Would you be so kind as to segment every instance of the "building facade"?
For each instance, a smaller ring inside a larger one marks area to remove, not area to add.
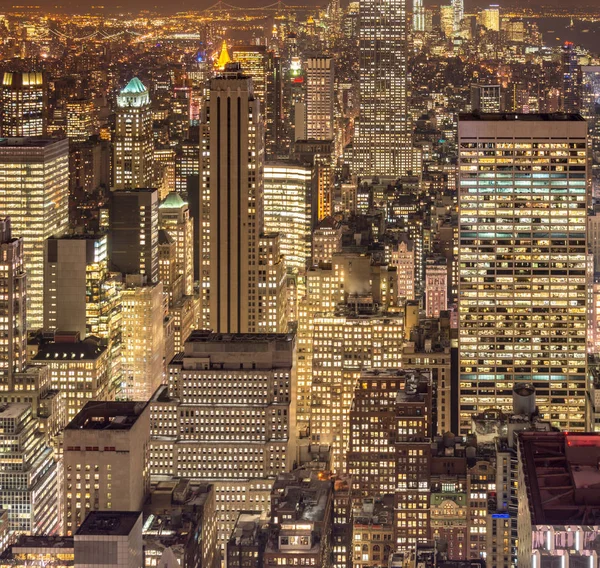
[[[459,123],[460,165],[459,226],[459,318],[460,398],[460,432],[470,429],[470,415],[491,407],[509,409],[511,402],[511,390],[515,382],[534,382],[541,415],[561,429],[581,431],[586,429],[586,324],[587,302],[586,281],[587,123],[577,115],[482,115],[461,115]]]
[[[68,181],[69,171],[68,140],[54,140],[42,138],[5,138],[0,141],[0,191],[3,195],[0,205],[0,218],[10,216],[14,235],[23,239],[24,260],[27,272],[27,311],[28,325],[30,329],[40,329],[43,325],[44,282],[44,243],[47,238],[61,235],[67,230],[69,219],[68,205],[69,185]]]

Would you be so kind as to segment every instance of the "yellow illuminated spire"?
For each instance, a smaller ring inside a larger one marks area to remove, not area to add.
[[[226,64],[232,61],[228,52],[227,43],[226,45],[226,40],[223,40],[222,47],[220,54],[215,66],[219,70],[224,70]]]

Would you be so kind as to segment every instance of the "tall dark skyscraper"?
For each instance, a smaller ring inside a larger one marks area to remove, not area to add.
[[[111,193],[110,236],[109,240],[110,258],[114,270],[126,274],[144,274],[150,284],[158,281],[158,193],[156,189],[135,189],[133,190],[116,190]]]
[[[562,111],[569,113],[576,113],[581,111],[581,71],[573,42],[565,42],[563,47],[562,58],[563,91],[562,96]]]

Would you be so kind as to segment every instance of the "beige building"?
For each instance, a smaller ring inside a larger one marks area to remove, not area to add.
[[[163,381],[163,364],[165,344],[164,323],[165,311],[162,283],[146,284],[144,277],[137,275],[128,275],[122,294],[122,382],[121,395],[131,400],[148,400]]]
[[[346,470],[346,453],[349,440],[349,414],[355,390],[362,368],[401,368],[403,333],[403,318],[398,314],[376,313],[357,315],[346,309],[333,313],[315,315],[313,323],[313,343],[310,430],[312,440],[317,443],[332,445],[332,470],[340,473]]]
[[[174,358],[169,367],[168,386],[162,387],[151,400],[151,472],[153,479],[180,477],[214,482],[217,500],[219,541],[223,546],[229,537],[239,511],[243,509],[268,510],[268,495],[274,479],[279,473],[289,471],[296,456],[295,443],[295,340],[293,335],[279,334],[217,334],[196,330],[185,344],[185,351]]]
[[[83,235],[81,236],[67,236],[46,239],[44,246],[44,329],[51,331],[59,330],[63,331],[78,332],[82,339],[91,334],[104,338],[109,337],[109,325],[103,326],[101,322],[107,322],[110,310],[113,293],[108,274],[107,235],[93,236]]]
[[[64,414],[60,420],[62,427],[67,425],[85,405],[89,401],[104,401],[115,400],[115,385],[111,382],[109,353],[106,346],[102,346],[93,338],[80,341],[78,333],[55,335],[55,341],[41,346],[32,362],[34,365],[47,366],[49,374],[50,389],[59,390],[59,394],[63,399],[63,405]]]
[[[307,58],[305,62],[306,86],[306,139],[332,140],[334,136],[334,122],[333,118],[334,104],[334,66],[333,57],[322,55]]]
[[[210,93],[203,112],[200,139],[200,236],[199,249],[200,283],[202,308],[201,327],[219,332],[257,332],[259,323],[258,278],[259,253],[258,241],[263,229],[263,125],[259,102],[254,96],[252,80],[242,72],[238,64],[228,64],[225,71],[211,81]],[[234,143],[228,143],[232,136]]]
[[[332,217],[325,217],[318,225],[313,232],[312,237],[312,261],[313,265],[318,265],[322,263],[330,265],[333,261],[333,254],[342,252],[342,231],[341,224]]]
[[[176,248],[176,266],[177,274],[183,277],[183,294],[189,296],[193,295],[194,271],[194,260],[193,225],[188,204],[175,192],[169,194],[159,206],[158,211],[158,228],[166,231],[173,238]]]
[[[386,245],[386,259],[390,265],[397,269],[398,283],[398,297],[407,300],[415,300],[415,281],[416,267],[415,246],[413,241],[405,237],[397,243]]]
[[[149,408],[145,402],[100,402],[90,401],[77,415],[64,431],[63,477],[64,525],[65,534],[70,535],[75,533],[89,512],[96,511],[141,511],[149,489],[150,478],[148,467],[150,427],[149,422]]]
[[[364,498],[353,511],[352,558],[352,568],[378,568],[382,566],[387,566],[390,555],[395,550],[394,535],[394,498],[393,494],[389,494],[374,498]]]

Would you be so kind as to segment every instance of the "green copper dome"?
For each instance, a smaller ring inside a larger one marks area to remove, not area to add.
[[[121,94],[128,94],[141,93],[148,92],[146,88],[140,80],[136,76],[129,81],[129,82],[125,88],[121,90]]]
[[[137,77],[133,77],[129,82],[124,89],[122,89],[117,97],[117,105],[122,108],[125,107],[140,107],[149,104],[150,100],[148,91],[141,81]]]
[[[177,192],[170,192],[159,206],[159,208],[163,209],[178,209],[182,206],[186,204],[186,203]]]

